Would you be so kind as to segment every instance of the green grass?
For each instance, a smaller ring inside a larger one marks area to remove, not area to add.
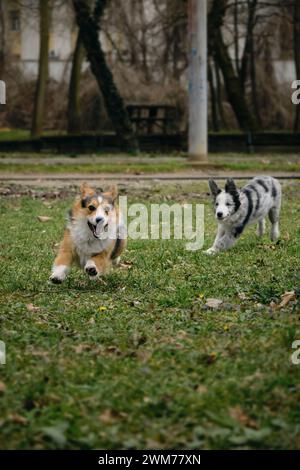
[[[142,153],[135,157],[124,154],[107,154],[103,153],[88,155],[70,155],[14,153],[10,154],[0,153],[0,172],[17,173],[15,174],[56,173],[60,174],[67,173],[127,173],[131,174],[148,173],[164,173],[189,172],[193,171],[193,166],[186,158],[186,154],[176,153],[167,154]],[[207,163],[200,166],[200,170],[235,171],[240,173],[244,171],[273,173],[278,172],[300,172],[300,154],[290,154],[286,155],[276,154],[248,154],[240,153],[226,155],[227,154],[210,154]]]
[[[48,173],[52,174],[56,173],[60,174],[69,173],[82,173],[86,174],[93,173],[126,173],[131,174],[165,172],[173,172],[187,170],[188,167],[184,161],[173,161],[171,158],[170,161],[165,163],[118,163],[111,162],[99,164],[95,163],[87,164],[76,164],[72,163],[68,164],[59,164],[45,165],[37,163],[37,164],[0,164],[0,172],[7,172],[20,174],[44,173]]]
[[[185,241],[130,241],[124,259],[132,265],[131,269],[115,270],[101,282],[90,282],[83,272],[74,270],[61,288],[47,282],[55,251],[54,244],[60,240],[70,197],[45,200],[38,194],[2,198],[0,204],[1,250],[1,294],[0,339],[6,342],[7,364],[0,367],[0,448],[35,449],[146,448],[211,449],[245,448],[300,449],[300,367],[291,363],[292,342],[300,337],[299,304],[294,302],[281,310],[270,310],[270,301],[278,302],[283,292],[296,289],[299,297],[300,204],[300,183],[284,185],[281,243],[271,246],[267,237],[257,241],[254,227],[248,230],[233,250],[210,258],[202,253],[185,251]],[[128,190],[131,201],[163,201],[204,202],[206,206],[206,249],[213,240],[215,225],[206,185],[199,183]],[[221,310],[211,311],[204,305],[209,296],[224,300]],[[38,214],[53,217],[48,223],[37,222]],[[246,301],[239,298],[240,292],[246,293]]]
[[[0,141],[22,140],[26,139],[30,139],[30,133],[28,130],[16,129],[1,129],[0,132]]]

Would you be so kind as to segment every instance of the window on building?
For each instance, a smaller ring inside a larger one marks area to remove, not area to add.
[[[20,31],[20,13],[18,10],[14,10],[10,12],[10,21],[11,31],[15,31],[16,32]]]

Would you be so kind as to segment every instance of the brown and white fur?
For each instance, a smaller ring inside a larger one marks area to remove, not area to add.
[[[112,264],[118,264],[121,254],[125,248],[126,244],[125,232],[122,220],[122,216],[119,211],[116,201],[118,195],[117,188],[113,187],[107,192],[98,192],[84,183],[81,187],[81,195],[77,197],[72,208],[69,213],[69,216],[63,239],[60,245],[59,251],[54,263],[50,279],[53,283],[60,284],[65,280],[73,264],[79,265],[92,280],[109,272]]]

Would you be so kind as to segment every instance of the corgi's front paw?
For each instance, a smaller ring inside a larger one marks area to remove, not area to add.
[[[54,284],[62,284],[63,280],[58,277],[57,277],[52,274],[49,279],[50,279],[50,281]]]
[[[213,247],[209,248],[209,249],[205,251],[205,254],[210,255],[215,255],[217,252],[218,251],[214,248]]]
[[[50,277],[50,281],[55,284],[61,284],[66,278],[69,270],[68,266],[62,265],[58,265],[53,267],[52,273]]]
[[[86,273],[87,273],[90,278],[90,279],[94,279],[98,276],[98,272],[95,263],[92,261],[88,261],[84,269]]]

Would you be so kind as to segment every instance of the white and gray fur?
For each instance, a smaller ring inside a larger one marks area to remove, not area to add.
[[[281,187],[279,181],[269,176],[262,176],[253,178],[245,187],[240,190],[236,187],[235,183],[232,179],[228,179],[225,186],[225,190],[221,190],[213,179],[208,181],[214,202],[215,216],[218,223],[218,228],[216,237],[213,246],[206,251],[207,254],[214,254],[220,251],[229,249],[233,246],[249,224],[258,222],[258,235],[261,236],[265,233],[265,219],[267,215],[271,223],[271,231],[270,236],[272,241],[276,241],[280,234],[279,229],[279,220],[281,205]]]

